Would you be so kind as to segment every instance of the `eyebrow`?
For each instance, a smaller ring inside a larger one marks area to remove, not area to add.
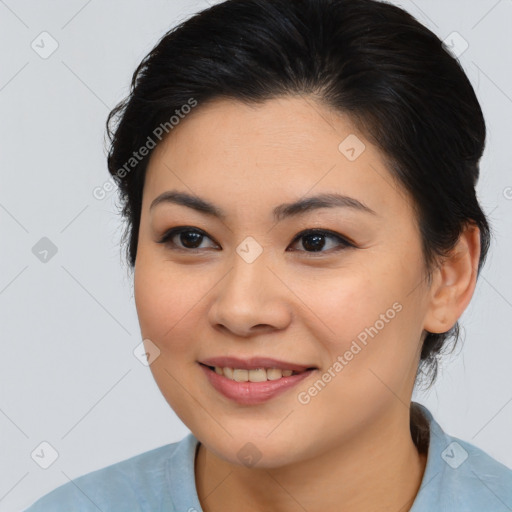
[[[337,207],[350,208],[354,210],[377,215],[375,211],[357,199],[348,196],[335,193],[326,193],[299,199],[292,203],[284,203],[274,208],[273,213],[275,221],[280,221],[287,218],[304,214],[308,212],[322,208],[330,208]],[[150,211],[154,209],[157,205],[165,203],[181,205],[213,217],[221,219],[226,219],[227,215],[223,210],[206,200],[188,193],[171,190],[161,194],[153,200],[150,206]]]

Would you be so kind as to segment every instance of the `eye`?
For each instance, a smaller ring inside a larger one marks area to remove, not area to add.
[[[337,233],[328,230],[316,229],[309,229],[298,234],[293,241],[294,244],[302,239],[302,246],[305,250],[305,252],[326,252],[334,247],[334,251],[345,249],[351,247],[355,247],[355,245]],[[325,242],[330,239],[332,243]],[[327,246],[327,250],[322,250],[326,248]],[[334,239],[334,245],[332,242]],[[297,249],[291,249],[294,251]]]
[[[191,251],[204,248],[201,245],[205,238],[211,240],[203,231],[197,228],[184,226],[182,227],[174,228],[166,232],[158,242],[159,243],[169,245],[172,249],[183,250],[189,250]],[[214,248],[218,248],[218,245],[214,243]],[[175,237],[179,243],[174,242]]]

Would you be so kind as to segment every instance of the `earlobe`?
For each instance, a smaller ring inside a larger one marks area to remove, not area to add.
[[[424,329],[432,333],[445,333],[453,327],[471,300],[476,285],[478,265],[480,256],[480,231],[475,224],[471,223],[466,226],[454,248],[440,260],[438,265],[433,272],[432,283],[430,289],[428,309],[425,318]]]

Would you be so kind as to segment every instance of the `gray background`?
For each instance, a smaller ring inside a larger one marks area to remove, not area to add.
[[[141,340],[131,285],[118,247],[122,228],[115,207],[115,193],[100,201],[94,198],[91,191],[108,179],[105,160],[104,123],[109,110],[126,95],[133,70],[164,32],[193,13],[209,6],[207,0],[42,1],[0,0],[1,65],[0,70],[0,234],[2,242],[0,284],[0,324],[2,340],[0,407],[0,510],[19,510],[55,487],[85,473],[158,446],[179,440],[188,432],[163,399],[148,369],[132,353]],[[460,58],[482,104],[488,127],[488,144],[482,163],[479,197],[495,231],[495,239],[472,301],[461,320],[465,328],[465,344],[444,362],[437,384],[429,393],[415,394],[415,399],[427,405],[447,432],[471,442],[512,467],[512,408],[510,319],[512,315],[512,274],[509,266],[512,250],[512,180],[510,153],[512,102],[512,0],[405,0],[398,2],[443,39],[451,36],[460,52],[464,39],[469,45]],[[58,451],[58,458],[46,469],[41,468],[30,455],[45,440]],[[32,250],[46,236],[58,251],[43,263]],[[43,59],[41,52],[51,50],[52,41],[44,30],[59,44],[55,52]]]

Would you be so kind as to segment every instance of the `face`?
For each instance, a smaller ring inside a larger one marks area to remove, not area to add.
[[[145,180],[135,272],[135,300],[142,334],[152,358],[151,369],[158,386],[171,407],[206,448],[225,460],[238,465],[251,456],[259,467],[275,467],[307,459],[353,441],[409,404],[417,366],[427,304],[420,235],[410,199],[394,182],[378,149],[356,130],[349,118],[316,102],[313,98],[283,97],[252,107],[232,100],[218,100],[198,107],[153,151]]]

